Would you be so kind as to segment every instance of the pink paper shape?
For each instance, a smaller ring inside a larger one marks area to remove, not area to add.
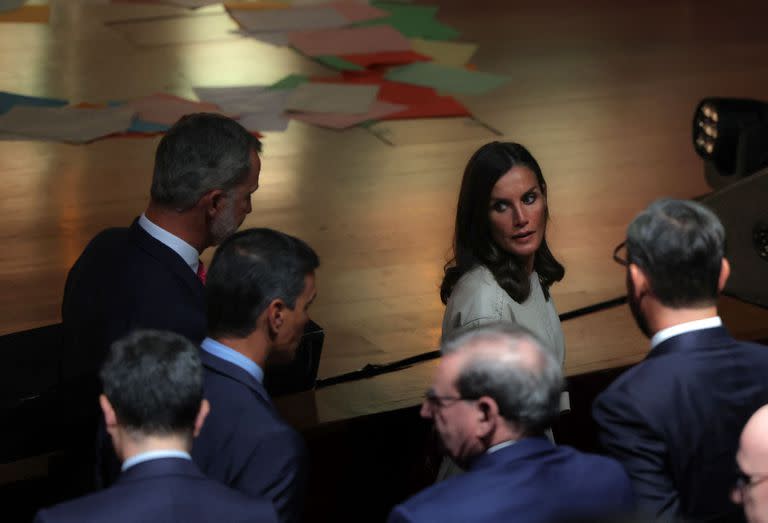
[[[389,16],[388,12],[364,3],[352,1],[342,1],[329,4],[350,22],[360,22]]]
[[[139,118],[150,122],[172,125],[180,118],[187,114],[201,112],[209,112],[213,113],[224,114],[217,105],[210,103],[203,103],[189,100],[165,93],[157,93],[152,95],[130,101],[126,104],[131,107],[136,111]]]
[[[289,42],[303,54],[310,56],[358,54],[383,52],[388,51],[406,51],[411,49],[411,44],[409,40],[391,26],[385,25],[377,26],[294,32],[289,34]]]
[[[401,112],[407,108],[407,106],[388,103],[389,102],[376,101],[372,105],[370,110],[364,114],[313,113],[290,113],[288,117],[306,123],[328,128],[337,129],[342,129],[354,126],[365,121],[379,119],[389,115]]]

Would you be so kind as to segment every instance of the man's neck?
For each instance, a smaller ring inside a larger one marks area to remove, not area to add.
[[[699,308],[688,308],[676,309],[660,306],[649,322],[649,326],[653,334],[670,327],[681,324],[690,322],[714,317],[718,315],[716,305]]]
[[[145,216],[153,223],[159,227],[183,240],[194,247],[201,254],[207,247],[205,230],[207,230],[205,222],[201,224],[196,212],[188,211],[178,211],[158,204],[154,202],[150,202],[145,212]]]
[[[119,453],[124,461],[140,454],[155,451],[174,451],[189,452],[190,448],[189,439],[185,436],[180,435],[160,436],[154,436],[127,437],[121,438],[122,445]]]
[[[256,363],[260,368],[264,369],[268,353],[268,343],[264,340],[257,329],[252,334],[245,338],[227,337],[213,337],[214,340],[232,349],[245,356]]]

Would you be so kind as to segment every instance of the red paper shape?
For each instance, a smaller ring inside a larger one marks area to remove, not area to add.
[[[405,105],[409,109],[380,118],[383,120],[391,120],[436,117],[458,117],[471,116],[469,110],[454,98],[450,96],[441,96],[432,88],[412,85],[385,80],[382,72],[373,71],[361,72],[344,71],[341,76],[312,78],[312,81],[335,83],[370,84],[378,84],[380,88],[377,99],[391,103]]]
[[[352,54],[339,56],[344,60],[367,68],[374,66],[385,65],[403,65],[420,61],[431,61],[430,57],[411,51],[393,51],[389,52],[383,52],[363,54]]]

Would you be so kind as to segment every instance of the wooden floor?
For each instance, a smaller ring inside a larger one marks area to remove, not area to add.
[[[464,163],[478,146],[492,139],[520,141],[529,147],[541,164],[549,186],[550,246],[566,268],[566,279],[552,289],[560,313],[624,294],[624,273],[610,258],[632,216],[657,196],[692,197],[708,192],[701,161],[694,153],[690,137],[692,113],[700,98],[711,95],[768,98],[768,33],[764,29],[764,1],[730,3],[693,1],[572,1],[440,0],[440,20],[461,30],[461,40],[480,44],[473,62],[480,70],[508,75],[509,84],[485,96],[460,98],[478,119],[414,120],[335,132],[292,121],[286,133],[265,133],[261,185],[244,226],[270,226],[306,239],[321,255],[317,301],[311,316],[327,330],[321,378],[352,370],[370,362],[386,362],[436,348],[443,310],[437,292],[450,243],[457,192]],[[290,73],[329,74],[328,70],[292,51],[233,35],[234,25],[219,6],[160,21],[104,24],[116,14],[146,7],[87,5],[84,0],[52,0],[51,24],[0,24],[0,90],[93,102],[131,98],[163,90],[191,98],[193,86],[268,84]],[[0,245],[0,334],[57,322],[65,274],[89,239],[103,227],[127,225],[145,207],[156,139],[106,139],[86,146],[26,141],[0,141]],[[638,360],[647,347],[624,307],[564,324],[569,374]],[[373,380],[356,399],[339,387],[335,400],[322,408],[356,412],[356,402],[396,406],[426,386],[425,371]],[[764,335],[761,312],[739,306],[731,316],[743,333]],[[391,392],[408,389],[408,394],[392,398]]]

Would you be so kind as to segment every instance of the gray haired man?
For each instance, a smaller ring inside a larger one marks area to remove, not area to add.
[[[544,436],[544,431],[558,415],[563,380],[559,363],[530,332],[510,323],[497,323],[473,330],[445,343],[441,360],[422,406],[421,415],[432,420],[448,455],[468,471],[437,483],[394,509],[389,518],[390,523],[438,521],[445,522],[486,522],[509,521],[532,523],[549,523],[573,519],[590,520],[628,512],[633,508],[629,480],[619,464],[608,458],[581,453],[564,446],[557,447]]]
[[[251,195],[258,188],[261,163],[258,156],[259,142],[234,120],[215,114],[200,113],[184,116],[161,139],[156,152],[150,200],[144,213],[135,219],[130,227],[112,228],[101,232],[89,243],[70,271],[65,286],[62,309],[64,332],[63,375],[75,383],[91,383],[95,418],[98,387],[94,377],[111,343],[135,329],[154,329],[170,331],[182,335],[198,345],[205,336],[207,329],[204,285],[205,271],[199,256],[207,247],[217,244],[236,230],[251,211]],[[105,462],[113,465],[101,471],[104,483],[115,475],[117,461],[105,456]],[[82,441],[93,441],[93,436],[83,435]],[[102,433],[102,442],[106,444],[106,433]]]
[[[636,217],[628,227],[625,255],[618,248],[614,259],[625,266],[629,305],[639,327],[650,339],[651,350],[646,359],[625,373],[597,398],[592,412],[601,429],[601,440],[607,451],[623,463],[631,478],[640,509],[649,516],[661,520],[730,520],[736,508],[728,498],[738,475],[734,462],[740,432],[751,414],[768,400],[768,350],[763,346],[734,340],[723,326],[717,312],[717,299],[729,275],[730,267],[725,257],[725,232],[718,218],[704,206],[692,201],[666,199],[654,202]]]
[[[261,163],[258,156],[259,142],[235,121],[217,114],[200,113],[185,116],[174,125],[161,140],[156,152],[150,200],[145,211],[127,228],[112,228],[99,233],[89,244],[71,269],[66,284],[62,309],[66,349],[65,374],[72,377],[95,371],[111,343],[136,328],[164,329],[181,334],[197,344],[206,336],[204,286],[205,271],[198,257],[206,248],[219,243],[237,229],[251,210],[251,195],[258,188]]]

